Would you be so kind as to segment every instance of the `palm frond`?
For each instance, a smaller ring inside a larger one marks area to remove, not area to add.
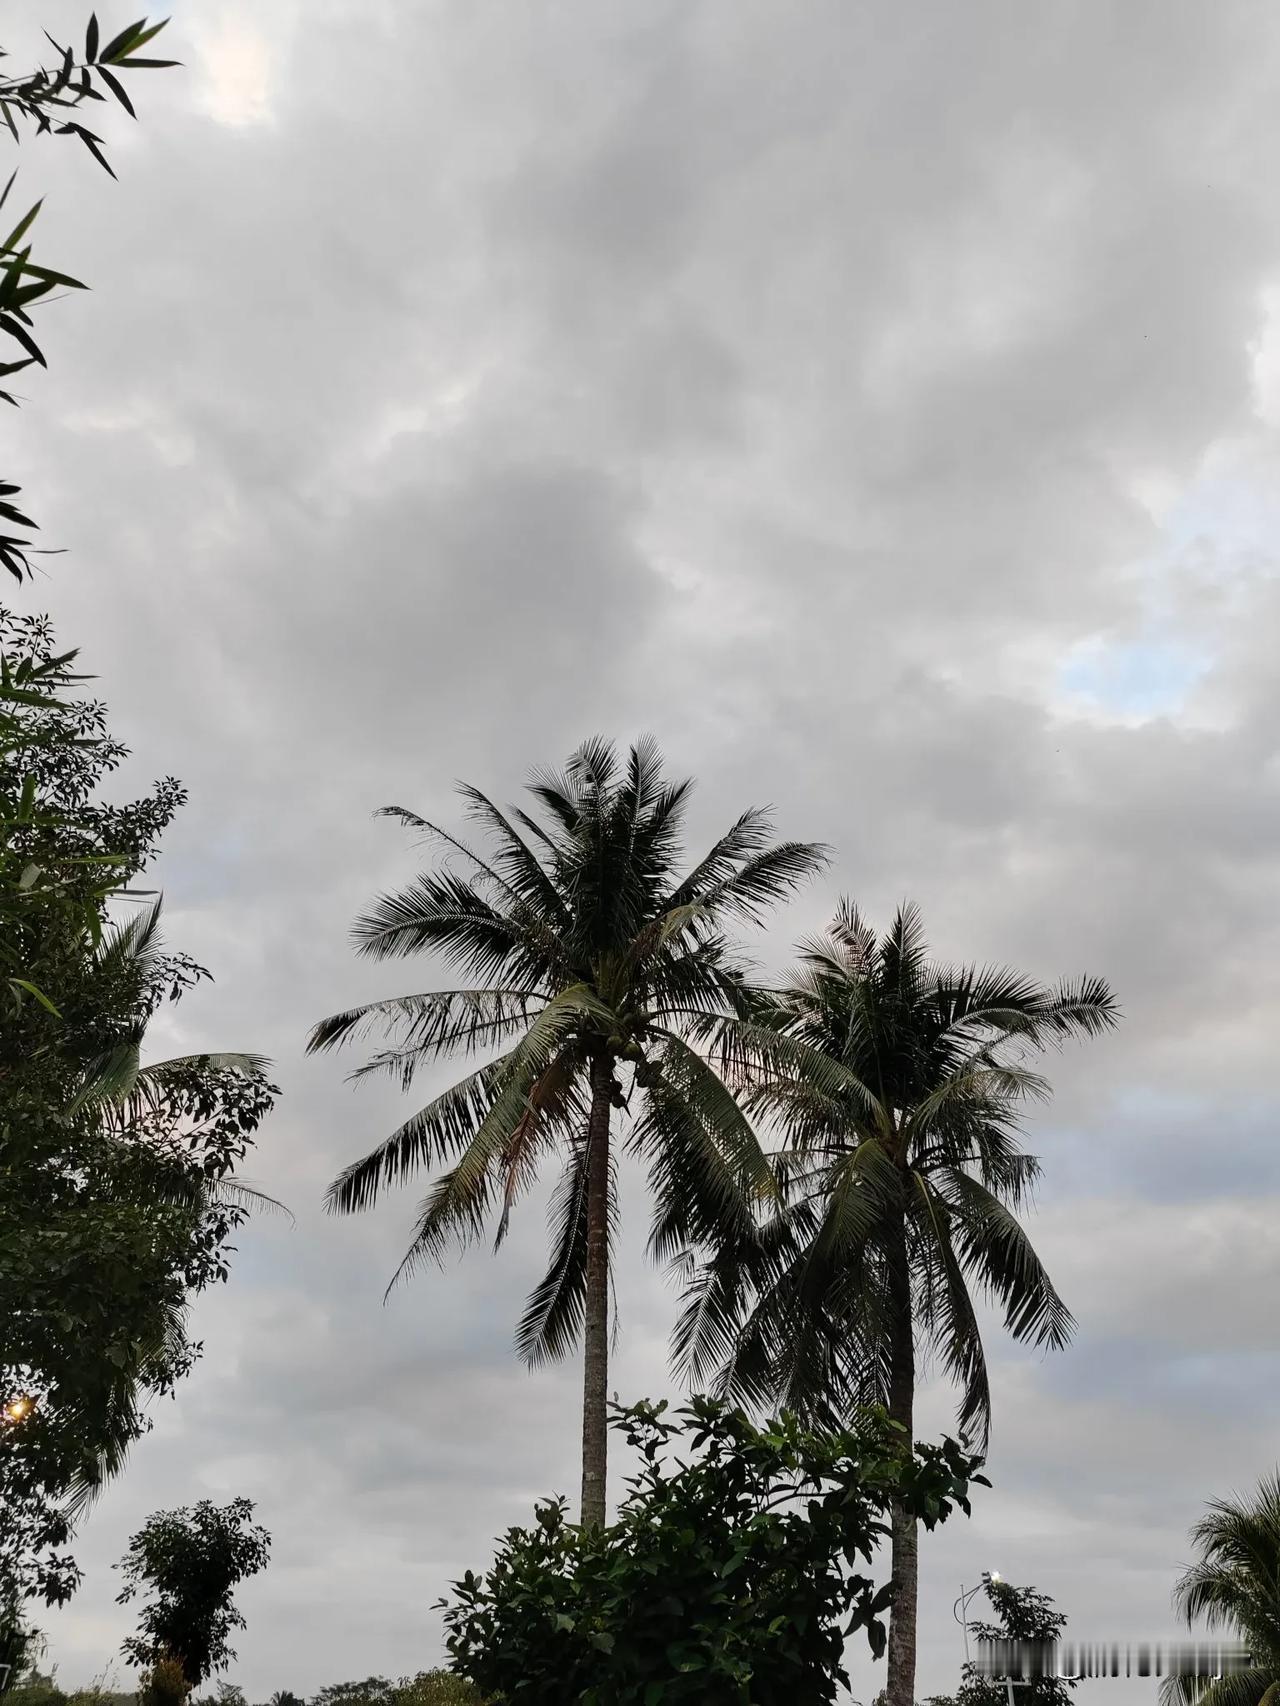
[[[552,1253],[546,1272],[531,1294],[516,1330],[516,1351],[527,1365],[534,1368],[567,1355],[580,1339],[585,1313],[586,1279],[587,1173],[583,1144],[567,1160],[551,1200],[548,1219],[553,1233]]]
[[[152,905],[142,908],[124,923],[116,925],[106,933],[95,955],[95,963],[99,970],[109,972],[130,966],[143,972],[155,964],[160,945],[159,927],[162,908],[162,898],[157,898]]]
[[[1277,1706],[1277,1699],[1280,1694],[1280,1681],[1275,1670],[1270,1668],[1249,1668],[1238,1671],[1229,1671],[1218,1677],[1169,1675],[1161,1679],[1158,1691],[1160,1706]]]
[[[574,1349],[580,1340],[584,1318],[586,1287],[586,1256],[587,1146],[581,1137],[572,1145],[549,1206],[548,1223],[552,1236],[552,1252],[546,1272],[531,1294],[516,1331],[516,1349],[523,1362],[532,1369],[562,1358]],[[616,1170],[611,1156],[608,1233],[611,1244],[616,1241],[619,1221]]]
[[[492,979],[508,987],[542,987],[548,963],[556,964],[563,956],[563,946],[539,919],[519,913],[504,913],[485,899],[474,885],[448,871],[421,874],[398,893],[381,895],[352,928],[358,953],[382,959],[434,948],[446,960],[487,981]]]
[[[662,906],[665,910],[700,901],[707,891],[725,882],[744,862],[768,849],[773,831],[773,817],[769,809],[751,808],[741,814],[729,829],[665,899]]]
[[[910,1000],[917,994],[927,975],[928,950],[919,908],[913,903],[904,903],[898,909],[880,946],[879,957],[884,988],[902,999]]]
[[[918,1245],[923,1245],[923,1260],[919,1254],[914,1265],[922,1280],[922,1325],[931,1344],[940,1352],[949,1377],[958,1384],[962,1395],[957,1420],[963,1437],[974,1440],[977,1450],[985,1456],[989,1441],[991,1410],[990,1386],[980,1328],[953,1240],[953,1218],[946,1200],[933,1191],[925,1174],[913,1172],[911,1181],[914,1198],[913,1228]]]
[[[859,1261],[862,1253],[872,1241],[881,1238],[891,1217],[902,1213],[902,1178],[879,1139],[871,1138],[861,1142],[854,1150],[838,1157],[826,1171],[822,1183],[822,1220],[812,1245],[814,1260],[831,1269],[845,1268]]]
[[[378,809],[374,815],[391,817],[402,823],[421,831],[430,839],[436,840],[463,857],[480,880],[488,882],[505,899],[518,905],[527,904],[527,894],[501,874],[499,870],[468,844],[436,824],[403,807],[389,806]],[[459,784],[459,792],[470,801],[473,815],[477,815],[477,801],[481,801],[500,818],[501,816],[478,791],[465,784]],[[560,901],[553,888],[552,893],[555,902]],[[508,833],[513,836],[515,832],[507,825]]]
[[[581,1058],[572,1045],[559,1051],[530,1088],[525,1107],[504,1148],[499,1162],[502,1184],[502,1206],[494,1247],[496,1251],[506,1237],[513,1206],[535,1181],[539,1161],[550,1140],[571,1138],[575,1130],[585,1130],[589,1111],[585,1098],[579,1093]]]
[[[812,877],[830,862],[830,851],[824,845],[815,843],[783,842],[773,846],[747,860],[719,882],[703,888],[697,897],[713,917],[729,915],[750,923],[759,923],[766,912]]]
[[[477,1235],[487,1216],[505,1157],[511,1153],[526,1115],[536,1111],[531,1099],[537,1085],[567,1041],[577,1019],[585,1012],[596,1013],[601,1007],[589,990],[581,986],[562,992],[546,1005],[485,1087],[490,1099],[455,1163],[431,1191],[420,1212],[411,1247],[392,1281],[393,1285],[427,1259],[441,1263],[452,1241],[464,1244]]]
[[[72,1105],[73,1110],[97,1105],[113,1124],[128,1129],[150,1114],[160,1113],[187,1084],[195,1071],[226,1072],[247,1076],[264,1076],[271,1064],[266,1057],[241,1051],[222,1051],[176,1057],[146,1065],[140,1064],[140,1037],[126,1042],[89,1064]]]
[[[457,1154],[471,1141],[486,1116],[503,1075],[510,1070],[513,1051],[478,1068],[434,1098],[361,1159],[346,1167],[329,1187],[325,1201],[330,1212],[351,1213],[373,1207],[382,1187],[402,1182],[421,1168]]]
[[[1053,1349],[1065,1348],[1075,1327],[1074,1319],[1049,1278],[1026,1233],[1010,1210],[977,1180],[957,1172],[947,1181],[946,1195],[955,1218],[956,1242],[964,1269],[972,1271],[992,1297],[1004,1308],[1006,1329],[1017,1339]]]
[[[209,1187],[211,1196],[217,1201],[251,1213],[262,1211],[272,1215],[277,1214],[285,1216],[292,1224],[296,1224],[296,1217],[287,1206],[247,1180],[225,1178],[211,1182]]]
[[[706,1245],[729,1238],[740,1241],[752,1238],[756,1209],[777,1198],[777,1187],[771,1170],[746,1119],[723,1087],[694,1057],[683,1057],[680,1044],[668,1040],[660,1066],[646,1089],[644,1107],[631,1132],[628,1148],[647,1162],[653,1210],[648,1248],[651,1258],[663,1262],[690,1244]]]
[[[331,1016],[315,1025],[307,1041],[307,1053],[321,1052],[353,1041],[377,1027],[400,1038],[400,1048],[425,1061],[459,1049],[468,1053],[504,1039],[526,1025],[545,997],[520,988],[495,987],[430,991],[366,1003]]]
[[[553,931],[559,931],[568,926],[571,920],[569,907],[546,868],[500,809],[476,787],[464,783],[459,790],[468,803],[469,815],[486,826],[498,841],[494,864],[498,879],[521,905],[533,908]]]

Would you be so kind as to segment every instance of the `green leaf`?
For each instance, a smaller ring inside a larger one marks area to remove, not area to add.
[[[85,58],[90,64],[96,59],[99,42],[99,27],[96,13],[91,13],[86,32],[85,53]]]
[[[104,66],[97,66],[99,76],[118,101],[130,115],[136,119],[137,115],[129,96],[120,81]]]
[[[73,133],[79,137],[88,150],[108,174],[115,179],[116,175],[102,150],[101,139],[85,127],[78,124],[70,124],[58,128],[60,134]]]
[[[30,227],[39,213],[42,205],[43,197],[33,205],[29,211],[0,246],[6,252],[11,253],[16,251],[17,245]]]
[[[146,18],[129,25],[111,40],[102,51],[99,60],[112,63],[120,53],[127,52],[130,46],[134,44],[146,27]]]
[[[59,285],[65,288],[84,290],[89,288],[80,281],[70,276],[34,263],[27,260],[23,269],[24,273],[35,277],[51,285]]]
[[[59,1011],[43,992],[36,985],[25,978],[15,977],[9,980],[10,986],[21,989],[32,996],[43,1008],[56,1018],[61,1018]]]
[[[122,51],[122,55],[132,55],[165,28],[169,20],[165,19],[154,25],[140,31],[128,42]]]

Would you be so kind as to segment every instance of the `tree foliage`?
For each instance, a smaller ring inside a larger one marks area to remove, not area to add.
[[[131,1539],[120,1568],[126,1584],[117,1598],[120,1604],[145,1595],[139,1614],[139,1632],[125,1641],[122,1650],[132,1663],[149,1668],[170,1660],[179,1664],[189,1687],[194,1687],[235,1658],[229,1643],[232,1631],[246,1625],[231,1596],[239,1583],[266,1567],[271,1541],[265,1529],[251,1523],[254,1504],[240,1497],[221,1508],[204,1499],[192,1507],[157,1513]]]
[[[151,1666],[142,1679],[137,1692],[137,1706],[183,1706],[189,1697],[189,1687],[181,1664],[177,1659],[171,1657],[160,1660]]]
[[[0,113],[12,142],[19,143],[24,130],[39,135],[65,135],[79,140],[110,175],[115,175],[107,159],[103,139],[83,122],[83,112],[98,102],[115,101],[136,118],[133,103],[120,77],[123,72],[164,67],[176,63],[145,56],[141,52],[164,27],[165,20],[152,25],[144,18],[107,37],[101,30],[95,13],[90,16],[81,53],[46,36],[57,56],[51,64],[0,76]],[[78,280],[33,260],[31,234],[42,204],[39,199],[21,214],[0,245],[0,345],[11,357],[0,361],[0,379],[6,383],[16,374],[32,366],[48,366],[34,333],[33,310],[50,300],[54,290],[85,288]],[[18,581],[30,575],[34,523],[22,508],[20,487],[5,479],[0,482],[0,562]],[[0,193],[0,218],[14,188],[15,172]],[[8,388],[0,389],[0,400],[15,406],[19,400]],[[0,46],[0,60],[10,57]]]
[[[16,1017],[31,1000],[57,1015],[54,999],[32,979],[37,959],[46,978],[58,975],[49,945],[55,938],[72,957],[100,938],[103,902],[136,865],[136,849],[105,850],[100,836],[68,815],[84,805],[97,783],[120,763],[125,751],[107,738],[102,707],[73,695],[86,678],[75,673],[76,652],[56,653],[47,621],[0,611],[0,980],[0,1018]],[[8,1046],[8,1029],[0,1033],[0,1048]],[[59,911],[58,930],[50,928]],[[173,784],[161,784],[171,796]]]
[[[102,872],[128,884],[143,874],[184,794],[171,778],[127,805],[104,802],[99,789],[126,754],[109,735],[102,705],[40,694],[14,708],[0,760],[0,802],[26,802],[6,818],[0,863],[30,873],[8,944],[43,1000],[19,988],[0,1023],[0,1403],[19,1401],[17,1418],[0,1423],[0,1623],[15,1623],[24,1597],[66,1600],[79,1578],[68,1544],[76,1514],[148,1425],[144,1404],[172,1390],[200,1352],[183,1325],[188,1297],[225,1278],[231,1239],[246,1210],[232,1175],[275,1094],[258,1060],[244,1055],[202,1055],[143,1069],[142,1046],[152,1014],[208,975],[187,956],[163,951],[155,906],[112,922]],[[58,656],[47,623],[0,614],[0,648],[37,672]]]
[[[422,1672],[411,1678],[402,1678],[394,1691],[394,1706],[484,1706],[484,1699],[472,1684],[452,1671],[437,1668]]]
[[[968,1622],[968,1631],[980,1645],[1015,1640],[1044,1648],[1047,1657],[1050,1649],[1058,1642],[1068,1618],[1057,1610],[1051,1597],[1032,1588],[989,1579],[983,1585],[995,1616],[994,1622],[977,1619]],[[1007,1706],[1007,1683],[994,1676],[984,1675],[975,1662],[969,1661],[963,1666],[961,1684],[955,1696],[933,1696],[926,1706]],[[1018,1706],[1069,1706],[1076,1680],[1047,1672],[1019,1682],[1017,1692]]]
[[[443,1609],[454,1666],[488,1695],[541,1706],[817,1706],[848,1685],[842,1661],[846,1638],[860,1629],[879,1654],[892,1583],[877,1586],[868,1570],[892,1500],[902,1502],[930,1527],[967,1502],[977,1463],[952,1441],[904,1452],[899,1433],[881,1412],[861,1417],[856,1428],[815,1434],[787,1415],[759,1426],[715,1400],[696,1398],[670,1418],[663,1403],[617,1410],[615,1422],[642,1461],[613,1527],[594,1531],[569,1524],[563,1499],[539,1505],[534,1528],[509,1530],[487,1575],[466,1574]]]
[[[65,1706],[67,1695],[58,1685],[54,1671],[42,1672],[34,1661],[24,1665],[20,1665],[9,1675],[7,1688],[0,1688],[8,1706]]]
[[[470,1682],[452,1671],[437,1668],[401,1678],[396,1681],[380,1676],[328,1685],[311,1698],[309,1706],[484,1706],[483,1698]],[[292,1696],[287,1706],[303,1706],[303,1702]],[[282,1706],[274,1696],[270,1706]]]

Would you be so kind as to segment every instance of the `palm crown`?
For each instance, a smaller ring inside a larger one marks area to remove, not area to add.
[[[746,1011],[746,980],[722,933],[729,921],[754,921],[824,861],[816,845],[774,841],[767,812],[748,810],[687,874],[677,874],[688,782],[665,782],[654,743],[640,741],[620,766],[610,745],[595,739],[576,752],[563,775],[536,774],[529,787],[539,811],[504,813],[474,787],[461,788],[471,814],[492,839],[487,857],[409,811],[387,810],[465,861],[465,875],[447,867],[422,874],[400,893],[381,897],[353,928],[359,951],[378,958],[432,950],[475,982],[374,1003],[335,1015],[315,1028],[309,1047],[327,1049],[373,1027],[389,1032],[389,1043],[355,1074],[389,1073],[408,1089],[419,1067],[445,1054],[492,1054],[339,1176],[330,1189],[330,1207],[343,1212],[370,1207],[381,1189],[424,1166],[440,1165],[398,1273],[474,1239],[493,1221],[500,1242],[515,1203],[552,1155],[562,1167],[552,1204],[552,1254],[518,1329],[519,1350],[529,1362],[565,1353],[586,1326],[591,1448],[600,1458],[589,1496],[595,1517],[602,1516],[608,1238],[614,1210],[608,1128],[614,1107],[630,1113],[629,1147],[647,1166],[654,1200],[653,1245],[659,1254],[751,1226],[754,1202],[773,1190],[773,1177],[746,1116],[689,1037],[697,1023]]]
[[[694,1269],[677,1343],[691,1373],[756,1402],[780,1401],[804,1411],[843,1414],[860,1402],[893,1403],[894,1354],[905,1337],[908,1364],[935,1357],[961,1387],[960,1424],[985,1443],[991,1410],[985,1360],[971,1285],[997,1301],[1014,1336],[1052,1347],[1066,1343],[1073,1321],[1016,1217],[1039,1175],[1039,1162],[1019,1145],[1021,1104],[1048,1091],[1045,1080],[1026,1065],[1029,1053],[1073,1032],[1092,1034],[1115,1022],[1116,1009],[1106,985],[1095,979],[1049,989],[1008,970],[933,965],[915,909],[902,908],[881,941],[846,902],[825,935],[801,945],[799,970],[788,985],[758,1000],[752,1023],[739,1022],[720,1039],[724,1065],[749,1091],[749,1108],[775,1118],[787,1142],[778,1163],[786,1197],[755,1240],[728,1241],[712,1261]]]
[[[1212,1679],[1169,1678],[1161,1693],[1165,1701],[1198,1701],[1201,1706],[1280,1706],[1280,1471],[1265,1477],[1251,1498],[1236,1497],[1212,1502],[1190,1533],[1201,1557],[1182,1574],[1174,1594],[1176,1609],[1191,1623],[1201,1619],[1209,1628],[1229,1631],[1249,1647],[1250,1667]]]

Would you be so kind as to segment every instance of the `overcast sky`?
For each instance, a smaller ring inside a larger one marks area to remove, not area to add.
[[[275,1538],[271,1568],[240,1595],[249,1620],[232,1674],[255,1697],[439,1661],[435,1597],[546,1491],[576,1492],[578,1367],[525,1374],[510,1335],[543,1247],[536,1203],[506,1246],[381,1300],[417,1200],[412,1190],[355,1222],[323,1217],[323,1185],[404,1111],[392,1091],[351,1091],[343,1058],[303,1060],[308,1025],[358,997],[432,986],[433,966],[357,965],[346,932],[359,905],[416,869],[413,844],[370,812],[392,801],[456,824],[455,778],[511,799],[533,764],[562,760],[587,733],[656,734],[675,772],[699,778],[690,840],[702,843],[747,805],[773,803],[783,832],[833,841],[836,863],[752,948],[773,965],[848,892],[879,922],[910,895],[943,956],[1006,960],[1038,976],[1105,974],[1127,1015],[1119,1033],[1053,1062],[1058,1098],[1032,1125],[1046,1177],[1033,1232],[1080,1324],[1076,1347],[1048,1361],[994,1336],[993,1490],[924,1546],[920,1696],[954,1685],[961,1653],[950,1602],[986,1566],[1055,1595],[1078,1637],[1172,1635],[1169,1591],[1203,1500],[1250,1486],[1276,1463],[1278,834],[1276,470],[1280,447],[1280,14],[1263,0],[914,0],[179,0],[166,43],[186,68],[133,80],[142,123],[106,119],[118,185],[68,144],[23,148],[25,185],[48,192],[40,257],[94,285],[42,317],[51,374],[31,379],[16,436],[20,479],[59,557],[14,602],[53,611],[135,751],[128,782],[177,773],[193,796],[162,856],[169,934],[218,978],[156,1027],[155,1048],[248,1047],[271,1054],[284,1093],[251,1169],[298,1217],[245,1229],[230,1285],[198,1309],[206,1357],[95,1513],[79,1546],[89,1579],[69,1610],[45,1620],[63,1679],[81,1683],[110,1662],[130,1624],[110,1566],[155,1507],[248,1494]],[[659,1394],[674,1296],[643,1260],[644,1201],[629,1190],[616,1390]],[[48,0],[5,43],[35,51],[35,16],[69,32],[83,6]],[[947,1426],[949,1395],[931,1387],[920,1431]]]

